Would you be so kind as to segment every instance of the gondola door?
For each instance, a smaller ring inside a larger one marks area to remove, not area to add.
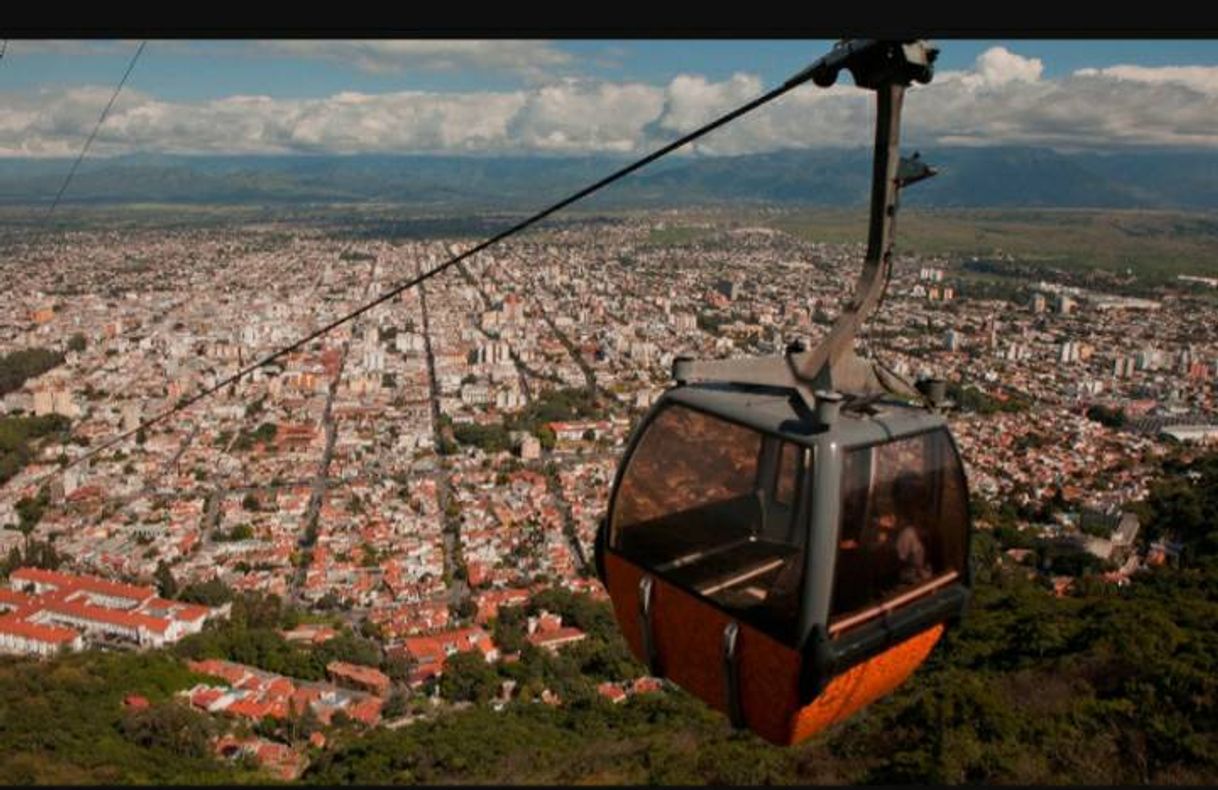
[[[802,660],[798,648],[809,511],[812,448],[682,406],[662,407],[642,428],[626,462],[612,507],[610,531],[604,553],[605,575],[620,626],[633,652],[657,674],[665,677],[774,743],[790,743],[792,718],[798,709]]]

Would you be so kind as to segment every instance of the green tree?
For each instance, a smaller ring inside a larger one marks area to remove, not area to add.
[[[308,738],[315,732],[320,732],[324,726],[310,705],[304,705],[302,709],[291,717],[291,735],[293,740],[303,740]]]
[[[456,618],[460,620],[467,620],[475,616],[477,612],[477,605],[468,597],[462,600],[452,608]],[[466,578],[464,567],[458,567],[453,575],[461,580]]]
[[[6,577],[10,573],[23,565],[22,553],[18,547],[13,546],[10,550],[6,559],[3,564],[2,575]]]
[[[520,651],[525,643],[525,632],[527,615],[525,608],[520,606],[500,606],[497,612],[494,624],[493,633],[494,641],[504,653],[515,653]]]
[[[0,397],[18,389],[29,379],[40,375],[64,363],[64,354],[42,348],[32,348],[14,351],[0,356]]]
[[[364,617],[359,624],[359,632],[361,636],[367,639],[377,641],[384,639],[383,629],[378,624],[368,617]]]
[[[1107,407],[1099,404],[1096,404],[1089,407],[1086,412],[1086,417],[1107,427],[1115,429],[1119,429],[1125,425],[1127,421],[1127,417],[1124,409]]]
[[[204,582],[197,582],[189,584],[180,591],[179,600],[214,607],[219,606],[233,599],[233,593],[218,576]]]
[[[456,654],[447,659],[440,683],[440,693],[446,699],[452,701],[466,701],[485,703],[498,694],[500,679],[494,668],[487,663],[479,651],[474,650]]]
[[[396,689],[391,692],[382,709],[382,715],[384,718],[393,719],[399,718],[407,714],[410,709],[410,701],[409,696],[400,689]]]
[[[416,662],[403,652],[395,652],[384,659],[381,670],[395,683],[403,684],[408,682],[411,674],[416,667]]]
[[[19,529],[24,535],[28,536],[41,520],[50,497],[43,491],[35,497],[23,497],[17,501],[15,508],[19,521]]]
[[[175,702],[166,702],[128,713],[121,723],[121,730],[125,738],[145,748],[156,747],[180,757],[201,757],[208,754],[209,740],[215,729],[210,718]]]
[[[175,598],[178,592],[178,586],[169,565],[163,560],[158,562],[154,576],[159,595],[164,598],[169,599]]]

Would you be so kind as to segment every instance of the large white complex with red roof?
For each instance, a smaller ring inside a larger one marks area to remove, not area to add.
[[[138,647],[159,647],[200,631],[209,618],[225,615],[225,610],[159,598],[153,587],[116,582],[99,577],[69,574],[35,568],[19,568],[9,575],[9,589],[0,589],[0,653],[49,655],[63,649],[79,650],[85,646],[85,640],[132,644]]]

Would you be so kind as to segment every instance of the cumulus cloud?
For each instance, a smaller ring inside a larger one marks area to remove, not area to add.
[[[979,57],[973,72],[945,72],[923,90],[926,97],[910,104],[910,129],[940,144],[1029,144],[1076,148],[1105,148],[1125,145],[1190,146],[1218,146],[1213,120],[1218,116],[1218,70],[1195,67],[1114,67],[1106,69],[1081,69],[1063,78],[1043,79],[1041,63],[1006,52],[996,57],[994,48]]]
[[[695,151],[709,155],[737,155],[789,148],[825,147],[850,147],[870,144],[873,103],[872,94],[855,89],[848,77],[828,89],[814,88],[810,84],[787,94],[779,100],[735,121],[696,143]],[[670,140],[676,132],[686,132],[759,95],[767,88],[755,76],[738,74],[723,83],[707,85],[700,79],[674,79],[669,86],[666,113],[655,126],[663,133],[655,135],[662,140]]]
[[[712,119],[757,96],[763,89],[760,79],[752,75],[737,73],[725,82],[713,83],[700,76],[680,74],[671,81],[665,93],[664,113],[657,123],[660,128],[675,132],[687,132]]]
[[[91,156],[143,150],[185,153],[392,152],[405,153],[478,152],[635,153],[649,150],[760,94],[765,88],[758,76],[740,73],[718,82],[696,74],[681,74],[664,85],[567,78],[512,91],[345,93],[310,99],[234,96],[199,102],[169,102],[127,87],[100,131]],[[914,86],[906,103],[905,136],[910,146],[1024,144],[1082,148],[1152,145],[1218,146],[1218,68],[1116,66],[1047,79],[1042,62],[995,46],[980,55],[970,69],[940,72],[929,86]],[[797,147],[870,145],[874,98],[843,80],[828,90],[807,85],[699,141],[697,151],[709,155],[739,154]],[[108,85],[0,94],[0,156],[74,156],[112,90]],[[411,45],[454,42],[390,42]],[[492,58],[509,58],[501,49]]]
[[[1218,67],[1190,66],[1145,67],[1134,65],[1118,65],[1101,69],[1089,68],[1077,70],[1074,75],[1080,77],[1097,77],[1153,85],[1176,85],[1185,87],[1197,92],[1209,95],[1218,95]]]
[[[507,127],[509,138],[527,149],[572,152],[591,150],[605,152],[631,152],[636,146],[640,129],[659,114],[663,99],[660,89],[641,84],[619,84],[571,79],[533,91],[525,95],[523,104],[511,119]]]
[[[263,96],[236,96],[200,103],[168,103],[145,97],[128,97],[124,107],[116,105],[96,138],[93,149],[99,153],[124,149],[178,153],[401,152],[435,152],[484,150],[505,147],[507,123],[525,103],[520,93],[429,94],[418,91],[375,95],[343,92],[323,99],[281,100]],[[78,147],[92,120],[78,112],[70,122],[67,108],[81,105],[66,95],[44,104],[44,110],[34,113],[27,138],[43,140],[41,155],[59,155],[64,145]],[[0,154],[14,154],[7,134],[1,133]]]
[[[1019,82],[1026,83],[1036,83],[1043,73],[1043,62],[1037,58],[1027,58],[1012,52],[1001,46],[996,46],[985,51],[975,59],[974,68],[967,72],[946,72],[939,77],[949,82],[956,81],[971,88],[991,88]]]
[[[321,99],[285,100],[261,96],[238,96],[198,103],[168,103],[145,95],[124,93],[98,134],[93,150],[100,155],[126,150],[152,150],[175,153],[401,152],[412,153],[538,151],[593,152],[631,151],[640,128],[658,113],[663,99],[660,89],[638,84],[588,83],[568,81],[530,91],[463,93],[398,92],[385,94],[341,93]],[[85,88],[34,97],[9,96],[0,98],[10,109],[0,119],[0,156],[65,156],[76,151],[106,99],[101,88]]]

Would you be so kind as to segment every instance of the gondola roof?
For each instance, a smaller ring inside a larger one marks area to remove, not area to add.
[[[794,389],[786,392],[776,388],[751,388],[728,384],[707,383],[677,387],[665,392],[665,401],[684,405],[766,433],[775,434],[800,444],[813,445],[818,437],[830,429],[819,424]],[[862,409],[844,408],[831,428],[835,439],[841,447],[857,447],[887,441],[900,436],[907,436],[944,426],[944,417],[924,409],[886,400],[868,402]]]

